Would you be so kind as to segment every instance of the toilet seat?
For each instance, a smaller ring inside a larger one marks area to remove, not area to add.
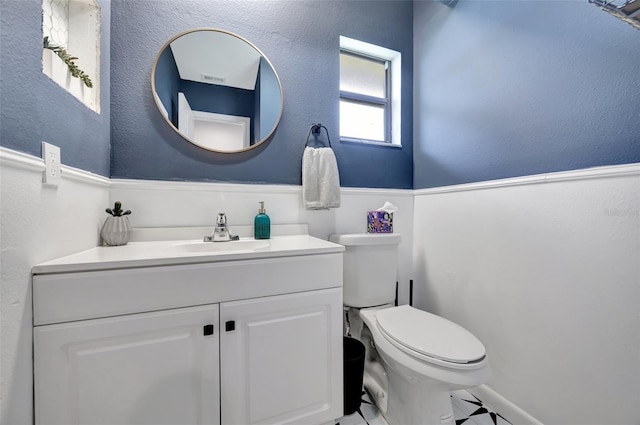
[[[376,316],[377,326],[381,333],[389,342],[409,355],[425,361],[439,363],[443,362],[461,365],[481,362],[486,356],[485,347],[474,335],[462,327],[446,319],[404,304],[404,306],[382,309],[377,312]]]

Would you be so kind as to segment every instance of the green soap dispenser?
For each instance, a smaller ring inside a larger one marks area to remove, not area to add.
[[[264,205],[264,201],[260,201],[260,206],[259,211],[254,220],[254,239],[270,239],[270,219],[265,210]]]

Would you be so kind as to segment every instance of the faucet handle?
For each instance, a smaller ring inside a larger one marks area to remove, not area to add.
[[[216,222],[218,226],[225,225],[227,224],[227,220],[226,216],[224,212],[222,212],[218,214]]]

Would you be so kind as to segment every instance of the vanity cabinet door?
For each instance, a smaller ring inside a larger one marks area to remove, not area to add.
[[[342,416],[342,288],[330,289],[226,303],[221,304],[221,380],[222,424],[318,424],[331,421]]]
[[[35,327],[34,332],[35,405],[35,423],[41,424],[219,424],[219,308],[216,304],[201,307],[185,308]]]

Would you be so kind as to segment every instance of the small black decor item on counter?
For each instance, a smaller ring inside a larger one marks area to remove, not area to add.
[[[111,215],[105,220],[100,233],[104,244],[108,246],[117,246],[126,245],[130,238],[131,227],[127,216],[131,214],[130,210],[123,211],[121,202],[116,201],[113,209],[107,207],[106,212]]]

